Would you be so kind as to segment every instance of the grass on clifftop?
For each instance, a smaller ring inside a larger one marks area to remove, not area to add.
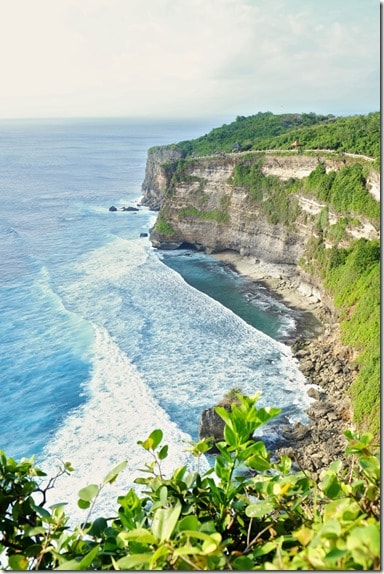
[[[215,128],[205,135],[196,139],[180,142],[175,146],[186,156],[210,155],[219,152],[277,149],[290,149],[293,142],[298,139],[303,149],[324,149],[365,155],[380,160],[380,112],[375,112],[365,115],[361,115],[336,117],[331,114],[327,115],[319,115],[314,113],[290,114],[276,115],[270,112],[259,112],[258,114],[246,117],[238,116],[234,122]]]

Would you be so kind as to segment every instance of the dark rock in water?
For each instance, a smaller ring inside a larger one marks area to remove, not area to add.
[[[201,415],[199,427],[199,439],[208,438],[213,438],[213,447],[207,452],[212,453],[217,453],[218,451],[215,443],[222,441],[224,437],[224,430],[225,424],[222,418],[216,413],[215,408],[217,406],[224,407],[226,411],[231,412],[233,404],[239,404],[239,400],[236,395],[237,389],[233,389],[227,393],[216,406],[212,407],[203,410]],[[248,438],[252,439],[252,435]]]
[[[139,211],[139,208],[129,206],[127,207],[122,207],[122,211],[132,212],[136,212]]]
[[[222,418],[215,412],[215,407],[204,409],[201,415],[199,427],[199,435],[200,439],[213,437],[215,443],[223,439],[224,428],[225,424]],[[212,448],[211,452],[216,449]]]
[[[114,206],[111,206],[109,209],[110,212],[116,212],[117,210],[118,209]]]
[[[140,238],[148,237],[148,233],[140,233]]]

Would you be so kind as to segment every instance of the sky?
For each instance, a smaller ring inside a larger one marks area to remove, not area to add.
[[[275,113],[310,112],[340,115],[363,114],[380,109],[380,0],[0,0],[0,118],[69,117],[109,117],[172,118],[233,117],[267,111]]]

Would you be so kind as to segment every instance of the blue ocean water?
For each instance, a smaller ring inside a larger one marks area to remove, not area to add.
[[[110,504],[117,492],[131,484],[143,462],[143,451],[137,444],[155,428],[161,428],[170,447],[169,470],[186,463],[193,465],[185,451],[187,441],[197,438],[200,411],[214,404],[231,388],[240,387],[245,394],[262,391],[261,404],[281,407],[290,421],[304,420],[308,401],[304,379],[288,347],[278,342],[295,329],[295,316],[291,310],[263,296],[250,300],[241,285],[241,279],[212,256],[188,252],[157,252],[140,233],[149,231],[157,215],[139,204],[148,147],[198,137],[214,126],[193,122],[111,120],[80,120],[0,121],[0,306],[1,310],[0,353],[1,368],[0,447],[15,458],[34,454],[39,464],[53,472],[58,460],[70,460],[76,469],[74,476],[61,479],[52,497],[75,501],[78,488],[102,479],[114,464],[128,458],[128,467],[102,504]],[[138,207],[139,211],[109,212],[109,206]]]

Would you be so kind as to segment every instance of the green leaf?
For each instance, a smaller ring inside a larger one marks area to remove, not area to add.
[[[189,515],[184,517],[179,521],[177,530],[180,532],[184,530],[198,530],[200,526],[200,522],[199,521],[195,515]]]
[[[329,469],[337,474],[338,473],[339,473],[342,468],[343,464],[341,460],[335,460],[329,465]]]
[[[368,550],[373,556],[378,557],[380,554],[380,530],[378,524],[369,524],[354,528],[347,539],[347,548],[351,550],[356,550],[364,554]]]
[[[101,546],[97,545],[80,561],[80,569],[82,570],[86,570],[90,566],[94,559],[100,551],[100,547]]]
[[[36,544],[38,543],[28,546],[28,548],[24,549],[26,558],[27,557],[36,557],[41,553],[42,549],[42,544]]]
[[[239,438],[235,431],[229,426],[226,424],[224,428],[224,438],[228,445],[232,446],[236,446],[238,443],[238,438]]]
[[[95,519],[89,532],[90,535],[98,537],[102,535],[104,533],[108,526],[107,520],[102,517],[98,517],[100,518]]]
[[[212,533],[203,541],[202,550],[204,554],[209,554],[216,551],[221,542],[221,535],[218,533]]]
[[[168,555],[170,551],[168,547],[164,545],[161,545],[161,546],[157,548],[157,550],[153,553],[150,564],[150,568],[153,569],[153,566],[156,566],[156,561],[157,563],[158,559]]]
[[[238,556],[231,564],[232,568],[236,570],[245,571],[250,571],[253,569],[254,563],[253,565],[253,561],[250,557],[242,555],[244,556]]]
[[[41,506],[34,504],[35,503],[31,500],[30,502],[31,506],[36,512],[39,515],[43,518],[47,520],[50,520],[51,518],[51,514],[46,509]]]
[[[95,484],[91,484],[86,487],[82,488],[78,493],[79,498],[84,501],[91,502],[99,492],[99,486]]]
[[[231,415],[224,407],[220,406],[216,406],[214,410],[222,419],[228,426],[233,428],[232,422]]]
[[[68,461],[64,463],[64,467],[65,471],[69,472],[73,472],[74,470],[73,466],[72,466],[71,462]]]
[[[252,553],[253,557],[258,557],[267,554],[276,549],[277,545],[276,541],[275,543],[270,541],[265,543],[260,546],[257,547]]]
[[[128,570],[137,569],[136,566],[141,566],[145,569],[144,567],[149,565],[153,555],[152,551],[151,553],[143,553],[126,556],[118,560],[117,564],[120,570]]]
[[[162,486],[159,490],[159,500],[162,506],[166,506],[168,498],[168,489],[166,486]]]
[[[125,469],[127,465],[127,461],[123,461],[116,466],[107,474],[103,480],[103,484],[108,484],[106,483],[112,484],[116,479],[120,472]]]
[[[163,432],[159,429],[155,429],[149,436],[145,441],[137,441],[137,444],[141,445],[147,451],[156,449],[157,447],[160,443],[163,437]]]
[[[318,534],[322,537],[329,539],[336,539],[341,535],[341,531],[342,531],[340,523],[335,519],[331,519],[324,523],[320,529]]]
[[[160,450],[158,454],[159,460],[163,460],[167,457],[168,453],[168,445],[164,445]]]
[[[363,471],[366,477],[373,481],[377,480],[378,482],[380,479],[380,461],[374,456],[363,456],[358,459],[359,464]]]
[[[178,557],[178,556],[195,555],[199,555],[203,554],[202,550],[199,548],[194,546],[188,545],[187,545],[175,549],[173,552],[173,556]]]
[[[163,437],[163,433],[160,429],[156,429],[149,435],[149,439],[152,443],[151,449],[156,449],[157,447],[160,443]]]
[[[161,508],[157,509],[154,515],[152,524],[151,528],[154,535],[159,541],[169,540],[175,528],[176,524],[181,512],[181,506],[180,502],[177,502],[174,507],[163,509]]]
[[[338,479],[334,472],[327,470],[324,474],[322,479],[321,486],[325,494],[330,498],[335,498],[343,492]]]
[[[287,474],[290,472],[292,465],[292,459],[285,455],[282,455],[280,461],[277,466],[281,473],[283,474]]]
[[[299,530],[293,532],[293,537],[297,539],[300,543],[303,546],[307,546],[311,541],[314,535],[314,531],[306,526],[302,526]]]
[[[217,455],[215,459],[215,467],[214,467],[217,477],[221,479],[222,481],[226,481],[229,477],[230,473],[230,469],[228,466],[227,462],[222,455]]]
[[[260,472],[262,472],[269,469],[271,466],[270,461],[265,458],[261,455],[254,455],[247,460],[247,465],[251,468]]]
[[[100,551],[100,547],[101,546],[97,545],[88,553],[80,560],[75,559],[61,563],[55,570],[86,570],[90,566],[94,559]]]
[[[130,541],[134,540],[143,544],[152,544],[156,543],[157,539],[148,529],[142,528],[135,528],[137,529],[132,529],[126,532],[119,532],[117,539],[124,541]]]
[[[10,556],[8,560],[10,568],[13,570],[26,570],[28,567],[28,561],[25,556],[24,556],[20,554],[15,554]]]
[[[334,500],[326,505],[324,509],[324,522],[335,517],[341,517],[344,511],[350,507],[352,501],[348,498],[344,498],[342,499]]]
[[[79,498],[77,503],[79,508],[80,508],[84,510],[89,508],[90,507],[90,503],[91,502],[87,501],[80,499]]]
[[[29,537],[35,536],[38,534],[45,534],[46,532],[46,528],[42,526],[37,526],[35,527],[25,527],[24,532],[25,535]]]
[[[266,515],[270,513],[275,509],[275,505],[271,502],[266,500],[262,500],[248,506],[245,511],[247,516],[250,518],[261,518]]]
[[[183,533],[184,535],[192,538],[196,538],[203,541],[203,553],[205,554],[209,553],[213,551],[220,545],[222,538],[220,533],[216,532],[207,533],[205,532],[193,530],[185,530]]]

